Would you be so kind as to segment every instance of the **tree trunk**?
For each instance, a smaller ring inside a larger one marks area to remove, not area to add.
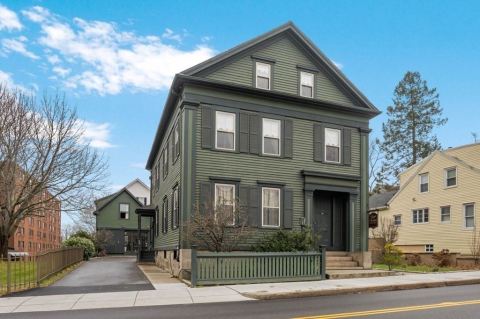
[[[8,241],[9,237],[6,235],[2,233],[1,235],[0,233],[0,258],[6,258],[8,254]]]

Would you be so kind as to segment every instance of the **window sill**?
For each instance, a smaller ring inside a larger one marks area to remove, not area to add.
[[[445,186],[444,188],[445,190],[455,188],[459,187],[457,186],[459,185],[455,185],[451,186]]]

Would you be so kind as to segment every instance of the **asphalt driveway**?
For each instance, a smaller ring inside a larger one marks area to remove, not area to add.
[[[73,271],[65,277],[48,287],[38,288],[15,294],[15,296],[35,296],[61,294],[74,294],[104,292],[134,291],[143,290],[153,290],[154,288],[137,266],[135,257],[116,256],[91,259]]]

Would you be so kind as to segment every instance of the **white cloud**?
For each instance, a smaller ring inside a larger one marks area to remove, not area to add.
[[[39,57],[32,52],[27,49],[25,44],[28,40],[25,36],[21,36],[15,39],[3,39],[1,43],[2,43],[3,50],[8,53],[9,52],[16,52],[29,58],[34,59],[39,59]]]
[[[9,31],[16,30],[21,30],[23,27],[18,18],[17,14],[6,7],[0,4],[0,30],[1,30],[5,29]]]
[[[84,131],[80,142],[84,144],[88,144],[92,147],[102,149],[114,147],[114,146],[110,141],[111,128],[109,123],[97,123],[88,121],[84,121],[80,123]]]
[[[340,63],[333,60],[332,61],[332,62],[337,68],[341,70],[344,67],[343,64]]]
[[[48,62],[52,64],[53,65],[57,64],[61,62],[61,61],[57,54],[56,56],[55,54],[53,55],[51,55],[47,56],[47,58]]]
[[[5,72],[0,70],[0,84],[5,85],[7,88],[15,90],[15,89],[23,91],[27,93],[30,91],[25,87],[19,84],[15,83],[10,73]]]
[[[71,69],[65,68],[58,66],[54,66],[56,67],[53,67],[52,71],[62,78],[66,76],[70,73]]]
[[[101,94],[117,94],[126,89],[134,91],[168,89],[175,74],[209,58],[214,54],[214,50],[205,45],[199,45],[190,50],[185,50],[169,44],[165,44],[162,39],[181,41],[182,36],[167,28],[162,36],[138,36],[131,32],[120,31],[115,23],[100,21],[87,21],[76,17],[71,24],[61,20],[44,8],[36,6],[22,13],[33,22],[39,23],[42,35],[38,41],[39,44],[52,51],[50,57],[55,56],[59,59],[49,58],[52,64],[59,63],[60,57],[67,63],[71,63],[71,74],[65,74],[64,82],[66,86],[74,89],[80,88]],[[62,66],[65,70],[70,66]]]

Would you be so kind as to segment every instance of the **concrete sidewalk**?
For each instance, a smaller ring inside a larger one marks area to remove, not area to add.
[[[403,274],[396,276],[373,278],[345,279],[305,282],[258,284],[221,286],[197,288],[191,288],[182,283],[175,283],[153,284],[156,290],[61,295],[0,298],[0,313],[48,311],[83,309],[131,307],[144,306],[184,304],[223,302],[244,301],[259,299],[289,298],[314,296],[383,291],[474,284],[480,284],[480,271],[439,273],[431,274]]]

